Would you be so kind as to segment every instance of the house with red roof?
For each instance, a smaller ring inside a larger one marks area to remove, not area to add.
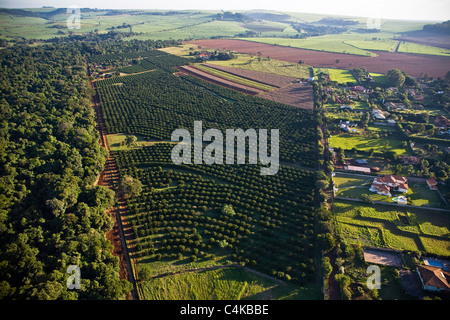
[[[426,182],[428,186],[430,189],[435,191],[438,190],[437,185],[437,181],[435,179],[431,178],[430,178],[426,180]]]
[[[369,190],[373,192],[384,195],[391,196],[390,191],[392,190],[404,193],[408,192],[408,188],[407,179],[404,177],[396,175],[384,175],[386,176],[378,177],[374,178],[373,182]]]
[[[417,271],[424,290],[439,292],[450,292],[450,273],[442,268],[436,266],[426,265],[420,265],[417,267]]]

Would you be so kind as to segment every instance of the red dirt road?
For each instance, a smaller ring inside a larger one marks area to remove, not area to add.
[[[333,53],[272,45],[240,40],[222,39],[212,40],[196,40],[185,42],[195,44],[207,48],[233,50],[238,52],[256,55],[259,51],[264,56],[269,56],[275,59],[296,63],[301,59],[308,65],[319,67],[330,67],[346,69],[352,69],[356,67],[365,67],[369,72],[386,73],[389,69],[397,68],[413,76],[418,77],[422,74],[426,74],[433,77],[444,77],[447,72],[450,71],[450,57],[401,53],[391,52],[376,51],[377,57],[369,57],[345,54]],[[335,63],[337,59],[340,63]]]

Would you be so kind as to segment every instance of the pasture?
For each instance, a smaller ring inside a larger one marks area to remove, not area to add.
[[[139,283],[139,290],[143,299],[148,300],[242,300],[297,299],[320,299],[320,292],[318,287],[300,287],[269,277],[252,272],[248,269],[236,266],[224,266],[216,269],[212,268],[200,271],[186,272],[155,278]]]

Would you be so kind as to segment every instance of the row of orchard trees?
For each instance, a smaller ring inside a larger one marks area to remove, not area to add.
[[[150,147],[114,153],[122,179],[131,176],[142,184],[142,189],[138,196],[127,199],[127,218],[131,226],[130,233],[133,239],[134,255],[139,258],[163,259],[210,258],[212,254],[227,253],[232,261],[250,265],[258,270],[284,278],[302,282],[313,278],[315,270],[313,260],[318,235],[313,193],[315,178],[313,172],[294,169],[283,165],[276,176],[260,176],[258,168],[251,165],[229,166],[213,165],[173,166],[170,161],[171,144],[159,144]]]
[[[203,129],[215,128],[224,133],[226,129],[279,129],[280,135],[280,157],[282,161],[296,162],[309,167],[314,166],[315,139],[313,125],[314,121],[312,112],[295,108],[264,99],[249,96],[193,78],[180,78],[161,70],[157,70],[150,72],[105,80],[97,83],[99,95],[103,110],[108,133],[121,133],[138,134],[149,138],[164,139],[169,140],[174,129],[185,128],[193,132],[194,121],[202,121]]]

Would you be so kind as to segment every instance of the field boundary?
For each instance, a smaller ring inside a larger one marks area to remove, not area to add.
[[[91,82],[91,86],[94,91],[94,95],[92,98],[92,102],[95,112],[95,120],[97,124],[97,129],[100,135],[100,145],[104,147],[108,150],[107,162],[105,163],[105,167],[100,176],[98,181],[111,190],[116,191],[114,187],[114,182],[117,177],[117,168],[112,154],[110,150],[106,134],[107,133],[102,112],[95,82]],[[116,252],[120,252],[119,257],[121,261],[122,271],[122,275],[128,279],[133,284],[133,289],[130,293],[130,298],[133,300],[139,300],[139,296],[135,278],[133,265],[132,265],[126,242],[122,220],[122,211],[121,207],[124,200],[120,197],[118,200],[119,204],[116,203],[110,210],[116,214],[114,214],[115,220],[115,226],[117,229],[122,249],[116,248]],[[113,246],[117,242],[112,242]]]

